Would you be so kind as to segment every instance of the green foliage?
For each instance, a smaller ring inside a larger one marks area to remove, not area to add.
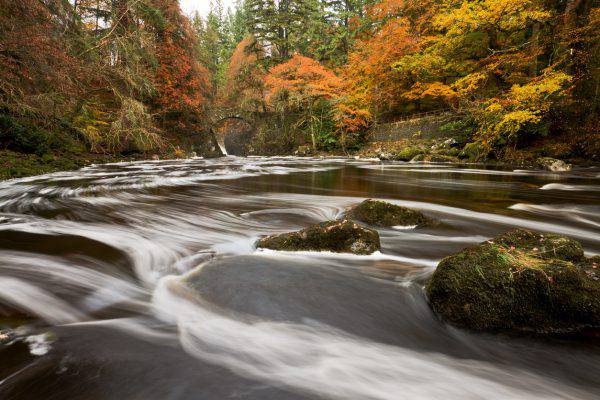
[[[314,106],[313,110],[314,110],[313,116],[307,122],[308,124],[312,124],[312,126],[308,126],[306,132],[308,137],[311,132],[315,132],[316,142],[318,150],[331,151],[335,150],[338,146],[338,140],[336,124],[333,118],[333,110],[329,101],[318,101]]]
[[[155,126],[152,115],[149,114],[145,106],[140,102],[134,99],[128,98],[124,98],[120,109],[115,120],[111,124],[107,137],[108,148],[114,151],[137,152],[145,152],[160,149],[165,147],[165,143],[159,134]]]
[[[486,158],[490,150],[484,146],[479,142],[470,142],[465,145],[459,156],[461,158],[466,159],[469,161],[475,162],[480,161]]]
[[[441,126],[440,129],[443,132],[448,136],[452,137],[459,143],[466,143],[472,140],[473,137],[477,130],[477,123],[471,115],[463,117],[458,120],[447,123]]]
[[[39,155],[47,154],[51,148],[51,138],[49,133],[35,126],[27,126],[23,125],[9,115],[5,114],[0,114],[0,142],[4,148],[6,148],[27,153],[33,153]]]

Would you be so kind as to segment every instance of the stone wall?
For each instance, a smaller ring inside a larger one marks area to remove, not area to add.
[[[461,117],[452,113],[438,113],[438,114],[420,117],[392,123],[380,124],[373,126],[369,132],[368,137],[369,141],[376,142],[398,141],[404,139],[418,138],[422,139],[439,138],[447,137],[447,133],[443,132],[440,128],[447,123],[458,120]]]

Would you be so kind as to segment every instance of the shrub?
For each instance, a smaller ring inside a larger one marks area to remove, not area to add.
[[[156,149],[161,149],[165,147],[165,142],[155,125],[151,114],[149,114],[145,106],[140,102],[130,98],[124,98],[116,119],[111,125],[108,133],[107,140],[108,146],[110,150],[117,150],[137,152],[144,152]]]
[[[50,151],[51,139],[50,134],[44,130],[37,127],[23,125],[7,114],[0,114],[0,143],[4,147],[13,150],[25,153],[33,153],[38,155],[42,155]]]

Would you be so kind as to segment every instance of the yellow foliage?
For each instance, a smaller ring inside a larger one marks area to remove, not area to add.
[[[529,21],[545,21],[552,15],[543,9],[543,5],[540,1],[532,0],[484,0],[482,1],[465,1],[457,8],[450,3],[446,10],[437,15],[433,23],[437,28],[446,30],[449,36],[457,36],[472,32],[491,28],[504,32],[524,29]]]

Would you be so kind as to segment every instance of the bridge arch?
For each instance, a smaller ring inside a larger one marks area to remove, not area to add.
[[[222,152],[227,155],[246,156],[250,153],[250,143],[255,134],[254,124],[248,119],[238,115],[227,115],[215,120],[212,124],[211,129]]]

